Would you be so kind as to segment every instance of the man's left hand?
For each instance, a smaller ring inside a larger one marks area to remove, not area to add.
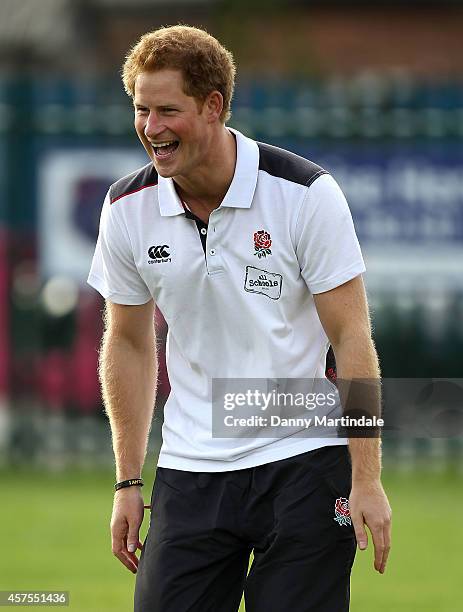
[[[391,545],[391,518],[392,514],[390,506],[380,480],[377,480],[354,481],[349,499],[350,512],[358,545],[360,550],[365,550],[368,545],[368,537],[364,526],[367,525],[371,533],[374,546],[374,568],[383,575]]]

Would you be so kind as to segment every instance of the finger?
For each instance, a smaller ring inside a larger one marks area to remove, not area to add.
[[[136,567],[134,568],[138,568],[138,564],[139,560],[135,553],[136,552],[131,552],[128,550],[127,539],[128,538],[124,538],[124,547],[122,551],[126,558]],[[140,543],[139,539],[138,541],[137,539],[137,548]]]
[[[374,547],[374,568],[379,572],[382,566],[385,549],[383,528],[383,524],[379,525],[375,524],[376,525],[369,526],[372,536]]]
[[[136,573],[137,566],[134,560],[130,558],[126,546],[127,538],[126,534],[128,527],[126,522],[119,522],[111,524],[111,537],[112,543],[111,545],[113,554],[118,558],[121,563],[127,567],[132,573]]]
[[[123,551],[123,553],[125,557],[128,561],[132,568],[133,568],[137,569],[138,567],[139,560],[134,553],[127,553]]]
[[[127,534],[128,524],[124,521],[120,521],[112,523],[111,524],[110,528],[111,532],[111,547],[114,554],[121,552],[125,547],[125,543]]]
[[[137,567],[122,551],[120,552],[114,552],[114,554],[125,567],[135,574],[137,571]]]
[[[390,519],[385,522],[383,529],[384,538],[384,542],[385,550],[384,548],[383,558],[380,570],[382,574],[385,572],[386,565],[388,558],[391,546],[391,523]]]
[[[365,550],[368,545],[368,537],[364,525],[363,515],[361,513],[353,512],[351,510],[351,517],[353,525],[358,546],[360,550]]]
[[[139,539],[139,530],[133,525],[129,524],[129,529],[127,537],[127,549],[129,553],[134,553],[138,547]]]
[[[116,558],[133,573],[136,573],[137,569],[137,566],[134,561],[130,558],[128,553],[126,551],[126,538],[120,540],[112,547],[112,551]]]

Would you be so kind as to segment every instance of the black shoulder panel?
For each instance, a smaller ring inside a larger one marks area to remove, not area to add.
[[[146,187],[157,185],[158,181],[158,176],[151,161],[149,164],[120,179],[113,184],[110,189],[110,198],[111,204],[127,195],[137,192]]]
[[[263,143],[258,142],[260,156],[259,165],[259,170],[264,171],[273,176],[282,178],[302,185],[309,186],[320,176],[329,172],[316,164],[293,153],[277,147]]]

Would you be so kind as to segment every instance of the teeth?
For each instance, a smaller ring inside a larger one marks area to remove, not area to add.
[[[158,148],[160,148],[168,146],[175,143],[177,141],[169,141],[169,142],[154,144],[153,143],[153,147]]]

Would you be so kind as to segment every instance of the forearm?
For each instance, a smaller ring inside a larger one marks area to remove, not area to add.
[[[100,357],[100,378],[105,409],[110,422],[116,466],[116,477],[118,481],[141,476],[142,469],[145,458],[155,402],[157,377],[157,364],[154,335],[141,347],[137,347],[123,337],[114,335],[107,331],[103,339]]]
[[[380,370],[376,351],[369,332],[365,331],[362,337],[344,338],[335,349],[338,379],[340,383],[340,394],[344,412],[360,411],[370,417],[381,417],[381,405]],[[349,447],[352,463],[352,474],[353,482],[379,480],[381,472],[381,441],[377,430],[371,432],[372,437],[349,437]]]
[[[349,417],[362,416],[369,417],[380,416],[381,408],[381,385],[378,359],[371,336],[371,328],[367,301],[362,278],[359,276],[330,291],[315,295],[314,299],[322,325],[333,347],[336,359],[339,392],[344,414]],[[349,498],[350,514],[359,548],[366,549],[368,540],[364,525],[370,528],[375,549],[375,570],[384,573],[390,546],[390,532],[391,510],[380,480],[381,470],[381,450],[377,427],[367,432],[355,428],[347,432],[352,463],[352,486]],[[365,437],[365,433],[368,433],[374,437]]]

